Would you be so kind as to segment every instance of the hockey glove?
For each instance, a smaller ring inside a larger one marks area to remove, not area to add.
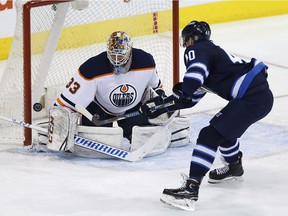
[[[159,96],[156,97],[149,100],[144,104],[141,106],[140,111],[143,115],[147,116],[149,119],[153,119],[158,117],[160,115],[164,113],[169,111],[170,110],[166,110],[164,106],[165,106],[164,103],[165,103],[163,98]]]
[[[167,112],[171,112],[182,109],[189,108],[195,105],[195,103],[193,103],[191,98],[185,96],[182,91],[182,82],[179,82],[173,86],[173,94],[167,98],[157,97],[147,101],[144,105],[141,106],[141,111],[143,114],[148,116],[148,118],[152,119],[157,117],[162,114]]]
[[[155,91],[160,97],[161,98],[163,99],[167,97],[164,90],[160,88],[156,88],[158,89],[155,89]]]

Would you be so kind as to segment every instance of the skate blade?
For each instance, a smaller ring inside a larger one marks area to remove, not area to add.
[[[232,176],[234,177],[230,177],[220,180],[210,179],[209,177],[208,182],[208,183],[213,184],[227,183],[234,182],[242,182],[244,180],[242,176],[236,177],[238,176]]]
[[[182,210],[191,211],[195,211],[196,205],[195,206],[196,201],[195,200],[185,199],[176,199],[173,197],[168,195],[164,195],[164,193],[160,199],[161,202],[170,206],[182,209]]]

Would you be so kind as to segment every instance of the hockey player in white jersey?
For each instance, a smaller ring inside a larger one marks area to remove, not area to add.
[[[83,63],[67,85],[65,89],[56,101],[56,106],[68,107],[75,110],[75,104],[80,104],[93,114],[97,115],[100,120],[109,118],[139,109],[141,100],[146,88],[150,86],[157,92],[163,93],[161,82],[156,71],[156,66],[152,55],[140,49],[133,48],[131,39],[125,32],[113,32],[109,38],[107,44],[107,50],[89,59]],[[134,125],[149,125],[148,119],[140,115],[136,117],[123,120],[117,123],[124,128],[124,137],[130,139],[131,134],[131,130]],[[93,126],[93,123],[84,117],[82,120],[82,125],[86,125]],[[103,126],[113,126],[111,124]]]
[[[61,93],[54,104],[56,108],[50,110],[50,124],[52,121],[54,130],[49,130],[54,137],[50,144],[48,139],[48,146],[52,149],[61,149],[73,151],[73,140],[71,137],[71,142],[67,142],[67,134],[82,133],[82,135],[113,146],[127,150],[132,151],[140,147],[155,131],[155,125],[158,125],[169,118],[170,114],[165,113],[157,119],[149,120],[146,115],[137,115],[133,117],[119,120],[116,128],[114,123],[109,123],[95,129],[95,125],[89,120],[84,115],[79,123],[78,118],[77,109],[75,105],[79,104],[84,107],[93,115],[100,120],[104,120],[127,113],[138,111],[142,104],[147,100],[156,96],[160,98],[165,97],[165,93],[162,87],[161,81],[157,73],[155,61],[152,55],[142,50],[133,47],[131,39],[128,34],[122,31],[116,31],[111,34],[107,42],[107,50],[95,56],[90,58],[82,64],[66,86],[65,90]],[[174,124],[178,133],[173,135],[176,142],[172,143],[176,146],[189,143],[189,137],[190,123],[184,118],[178,119],[178,123]],[[162,140],[159,144],[160,148],[156,152],[162,152],[170,145],[171,139],[171,132],[167,131],[167,135]],[[63,116],[69,120],[65,128],[70,128],[63,134]],[[123,144],[123,137],[127,139],[132,145]],[[179,131],[179,126],[185,129]],[[65,146],[63,146],[63,140],[65,140]]]

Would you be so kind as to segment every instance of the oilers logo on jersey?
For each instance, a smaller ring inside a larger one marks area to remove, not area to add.
[[[124,84],[119,86],[112,91],[110,95],[110,99],[111,103],[117,107],[125,107],[130,105],[136,100],[137,94],[136,90],[132,85],[128,84]]]

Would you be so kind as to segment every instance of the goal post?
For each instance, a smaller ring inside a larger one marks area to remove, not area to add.
[[[46,93],[53,89],[53,93],[61,90],[84,61],[106,50],[106,41],[111,33],[118,30],[125,31],[131,36],[134,47],[142,49],[150,53],[154,56],[159,75],[163,82],[165,90],[170,94],[173,84],[179,81],[179,2],[174,0],[155,0],[151,1],[135,0],[36,0],[29,1],[24,0],[16,0],[16,6],[17,14],[15,31],[11,51],[1,80],[0,91],[0,112],[2,116],[23,120],[28,123],[32,123],[39,118],[46,118],[46,109],[50,109],[47,101],[53,101],[53,95]],[[0,139],[7,142],[17,143],[22,142],[26,145],[32,144],[32,132],[30,128],[22,128],[6,122],[0,121]]]

